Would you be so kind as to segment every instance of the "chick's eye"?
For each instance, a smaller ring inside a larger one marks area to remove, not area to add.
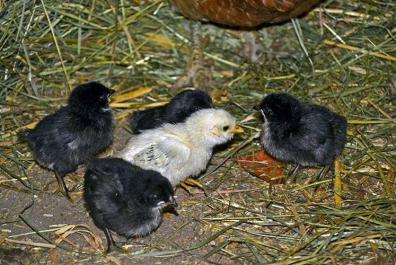
[[[225,131],[229,130],[229,126],[224,126],[223,129],[223,131]]]

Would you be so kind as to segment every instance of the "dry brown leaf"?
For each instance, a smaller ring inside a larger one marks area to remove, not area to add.
[[[95,251],[99,251],[102,252],[104,251],[104,247],[103,242],[100,237],[99,237],[92,233],[86,234],[87,233],[83,233],[82,235],[86,241]]]
[[[65,242],[75,247],[78,247],[79,245],[75,243],[68,239],[69,236],[75,234],[81,235],[85,240],[94,250],[95,251],[104,251],[104,248],[103,243],[100,237],[93,233],[88,225],[83,224],[79,224],[77,225],[66,225],[57,230],[55,233],[58,237],[55,242],[59,244],[64,241]]]
[[[74,225],[66,225],[59,228],[59,229],[55,231],[56,236],[57,235],[61,235],[65,233],[67,231],[74,228],[76,226]]]
[[[238,157],[237,161],[240,166],[244,169],[251,174],[264,180],[267,182],[274,184],[279,184],[284,183],[285,179],[283,175],[283,164],[280,162],[275,160],[261,149],[254,151],[250,154],[246,156]]]

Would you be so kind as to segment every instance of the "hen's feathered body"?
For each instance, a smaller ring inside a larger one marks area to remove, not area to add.
[[[235,27],[243,27],[250,28],[258,26],[262,24],[268,24],[279,23],[301,15],[309,11],[312,7],[322,1],[320,0],[172,0],[173,3],[183,15],[192,19],[216,23],[223,25]]]

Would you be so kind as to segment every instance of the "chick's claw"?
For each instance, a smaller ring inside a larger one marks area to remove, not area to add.
[[[187,185],[188,184],[192,186],[196,186],[203,190],[205,189],[203,185],[198,181],[192,178],[188,178],[184,181]]]
[[[181,182],[179,183],[180,187],[181,187],[185,190],[190,194],[192,194],[191,190],[187,184],[184,183],[186,182]]]
[[[316,181],[318,181],[322,179],[323,177],[327,175],[330,170],[330,165],[326,165],[328,166],[325,166],[321,169],[319,173],[316,177]]]
[[[195,186],[199,188],[205,192],[206,194],[206,190],[203,184],[202,184],[198,181],[190,177],[179,183],[180,186],[184,189],[190,194],[192,194],[190,187],[191,186]]]

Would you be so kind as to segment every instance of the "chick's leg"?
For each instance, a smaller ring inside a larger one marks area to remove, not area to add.
[[[260,42],[259,36],[257,32],[255,31],[242,31],[241,34],[241,38],[243,53],[244,58],[247,62],[251,63],[255,63],[259,60],[260,54],[264,48]]]
[[[296,164],[289,173],[288,175],[292,177],[294,177],[298,171],[300,166],[299,164]]]
[[[323,177],[327,175],[330,169],[330,168],[329,164],[328,166],[324,166],[320,171],[316,178],[316,181],[318,181],[322,179]]]
[[[117,244],[114,240],[110,231],[108,228],[104,228],[103,231],[105,235],[107,244],[106,253],[108,253],[112,251],[112,250],[116,248],[117,249],[122,249],[122,247]]]
[[[316,182],[320,181],[323,177],[327,175],[329,171],[331,166],[330,165],[326,165],[328,166],[325,166],[321,169],[319,173],[316,177]],[[314,192],[318,192],[316,191],[318,190],[320,185],[316,185],[314,191]]]
[[[55,171],[55,175],[58,183],[59,188],[62,194],[71,202],[73,202],[73,201],[70,196],[66,185],[64,181],[64,176],[59,173],[60,172]]]
[[[296,176],[300,166],[301,165],[297,164],[293,166],[292,169],[288,172],[287,176],[289,177],[288,182],[291,183],[295,182],[296,180]]]

